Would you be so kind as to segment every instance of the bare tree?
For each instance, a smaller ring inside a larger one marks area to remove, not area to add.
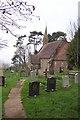
[[[7,34],[9,31],[13,36],[18,37],[20,37],[16,35],[18,34],[14,34],[14,30],[16,29],[20,29],[26,27],[22,22],[24,21],[25,22],[29,20],[32,20],[33,17],[36,17],[40,19],[39,16],[35,16],[33,13],[35,10],[35,6],[30,4],[28,4],[26,0],[0,0],[0,28],[1,30],[5,30]],[[0,46],[2,43],[1,41]]]
[[[12,35],[17,36],[13,34],[12,29],[13,27],[13,29],[18,28],[19,29],[23,27],[26,27],[24,26],[23,26],[20,24],[22,20],[23,21],[32,20],[32,17],[34,16],[33,13],[34,9],[35,11],[35,6],[33,5],[29,5],[26,1],[20,0],[22,1],[18,0],[4,0],[4,2],[1,2],[0,0],[0,29],[2,30],[6,30],[7,34],[9,31]]]
[[[7,40],[2,40],[2,38],[0,38],[0,49],[6,47],[7,45]]]
[[[70,21],[70,23],[68,27],[69,38],[70,42],[74,37],[75,34],[78,30],[78,23],[77,23]]]

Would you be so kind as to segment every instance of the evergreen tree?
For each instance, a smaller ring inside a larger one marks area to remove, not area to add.
[[[57,32],[53,32],[52,35],[48,34],[49,43],[50,42],[52,42],[59,39],[64,39],[66,37],[66,33],[59,31]]]
[[[80,44],[79,46],[80,42],[80,27],[77,32],[75,34],[74,38],[69,44],[69,46],[67,50],[67,59],[68,63],[72,65],[72,66],[76,66],[76,67],[80,68]]]
[[[37,51],[37,47],[40,43],[41,45],[42,40],[41,36],[43,35],[42,32],[32,31],[31,33],[30,31],[30,36],[28,37],[28,41],[29,41],[27,45],[32,44],[34,45],[34,52],[36,55]]]

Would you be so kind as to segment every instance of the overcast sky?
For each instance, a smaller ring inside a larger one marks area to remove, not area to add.
[[[68,34],[68,28],[70,21],[75,22],[77,21],[78,17],[78,4],[79,0],[26,0],[30,3],[36,6],[35,15],[39,15],[40,16],[40,20],[36,19],[33,19],[33,22],[29,22],[29,21],[26,22],[27,28],[23,30],[23,29],[16,32],[19,33],[22,35],[27,34],[25,35],[29,36],[29,32],[34,30],[38,31],[42,31],[42,33],[44,33],[46,25],[47,25],[47,29],[48,33],[52,34],[53,32],[60,31],[64,32]],[[5,32],[0,31],[0,39],[7,39],[8,41],[8,46],[10,47],[7,47],[1,50],[0,48],[0,62],[11,63],[11,59],[14,53],[15,49],[13,49],[13,44],[15,44],[16,38],[15,39],[12,35],[8,34],[6,36]],[[26,44],[27,42],[27,37],[26,39]]]

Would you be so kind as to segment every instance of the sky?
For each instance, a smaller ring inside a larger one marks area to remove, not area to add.
[[[67,40],[69,35],[68,30],[70,22],[70,21],[75,22],[77,21],[78,17],[78,4],[79,0],[27,0],[28,2],[29,3],[30,3],[36,6],[36,10],[35,10],[34,14],[40,16],[40,20],[36,19],[38,18],[33,19],[33,21],[32,22],[28,21],[25,23],[27,27],[24,29],[18,30],[16,31],[15,29],[15,33],[21,34],[22,35],[27,34],[25,35],[29,36],[30,31],[34,31],[34,30],[38,31],[42,31],[42,33],[44,33],[46,25],[47,25],[47,32],[51,34],[54,32],[61,31],[67,33]],[[0,49],[0,63],[9,63],[13,62],[11,60],[13,56],[16,49],[14,48],[13,47],[13,46],[16,42],[16,38],[11,35],[12,34],[7,34],[3,31],[0,30],[0,39],[8,40],[7,41],[8,45],[9,46],[3,49]],[[28,37],[25,38],[25,43],[29,42],[28,41]]]

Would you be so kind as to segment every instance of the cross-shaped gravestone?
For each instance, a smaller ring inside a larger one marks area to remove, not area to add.
[[[70,86],[69,81],[69,77],[70,76],[66,75],[62,78],[62,86],[65,87],[69,87]]]
[[[48,72],[47,67],[44,72],[43,72],[46,79],[48,76],[49,70]]]
[[[75,83],[79,83],[80,85],[80,73],[76,73],[75,76]]]

